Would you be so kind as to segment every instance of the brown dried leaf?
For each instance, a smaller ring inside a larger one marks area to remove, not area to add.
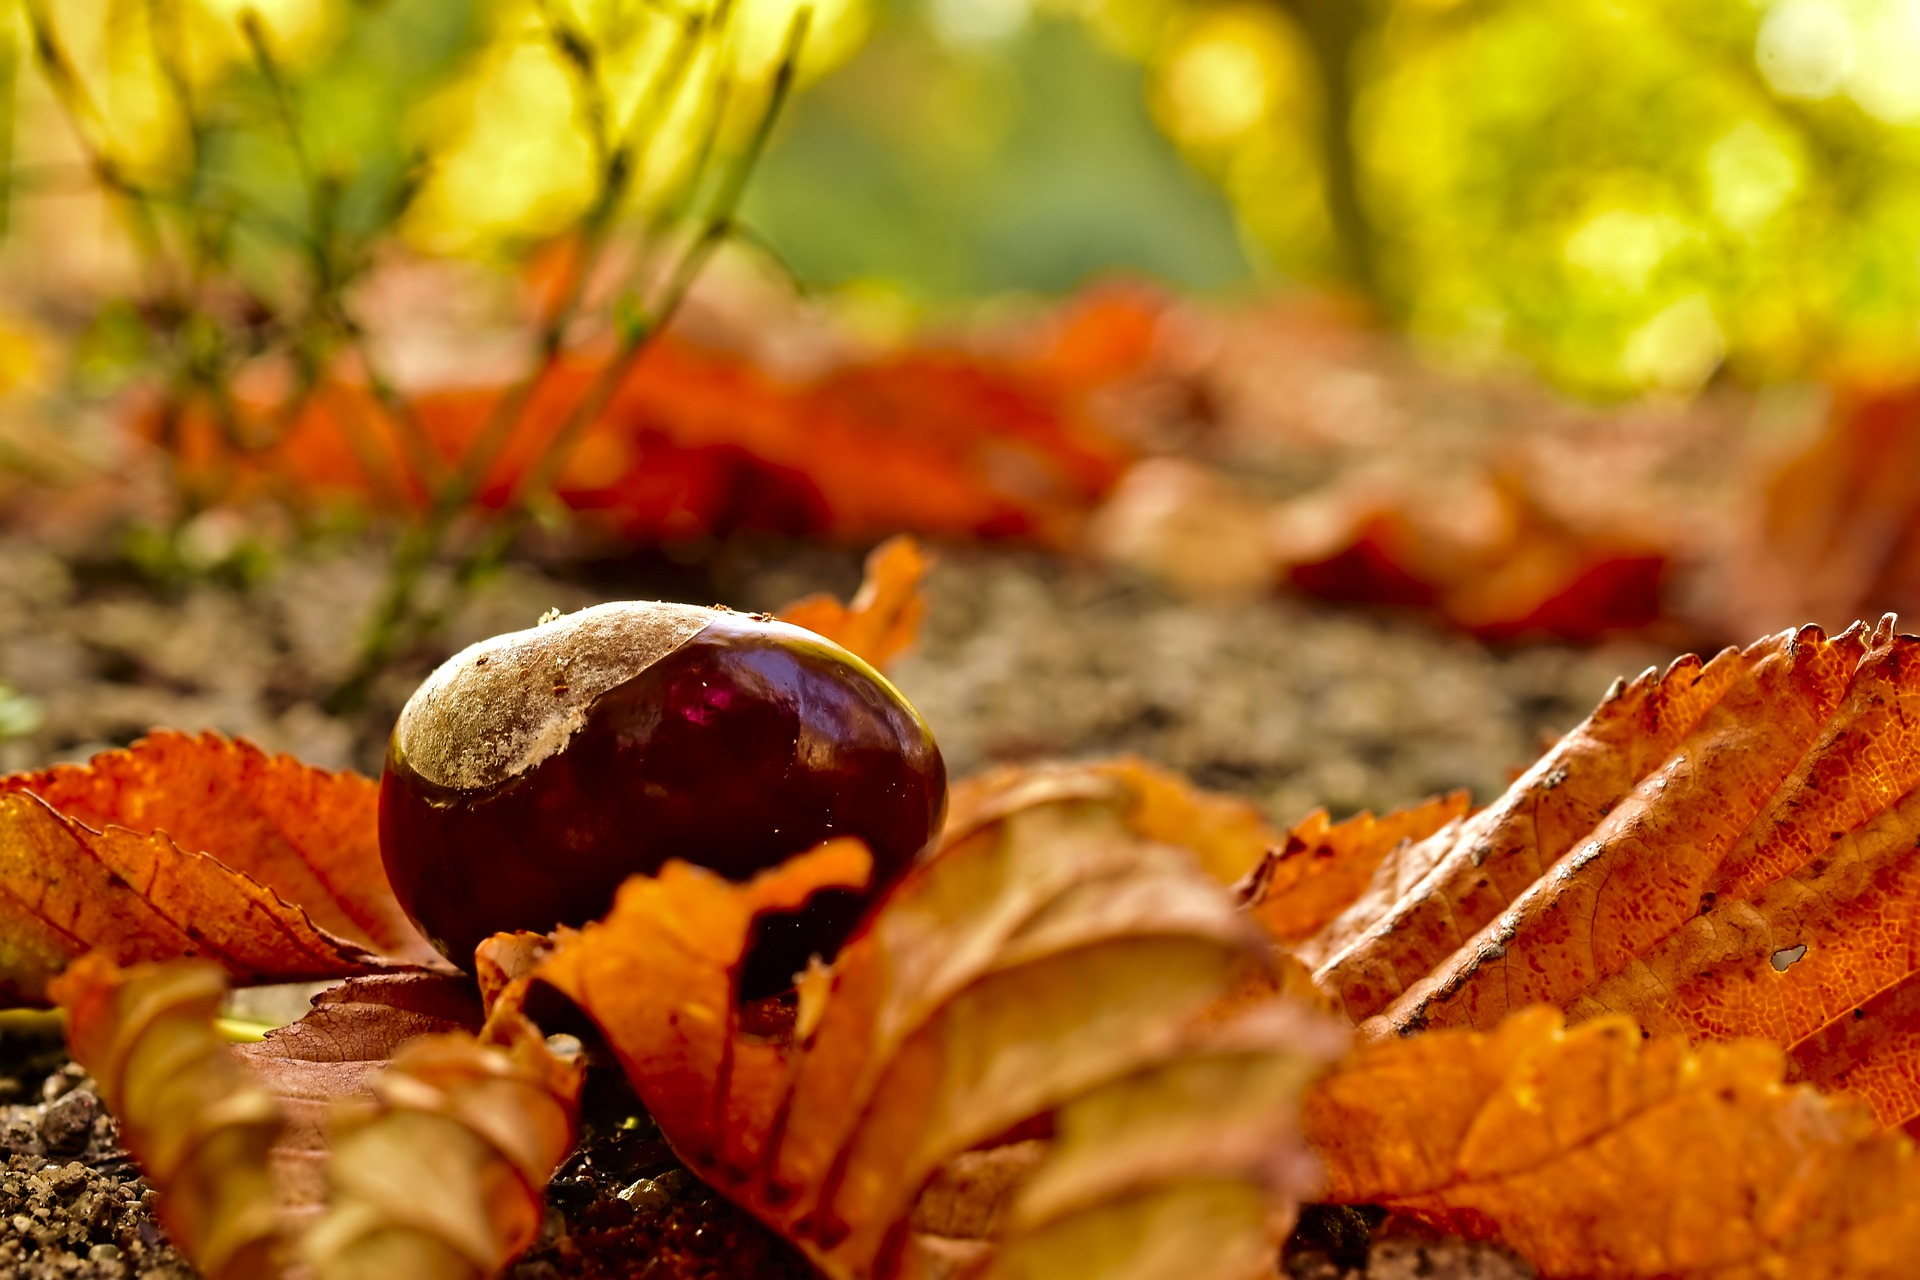
[[[555,1056],[537,1028],[514,1006],[498,1006],[478,1039],[457,1033],[412,1039],[369,1084],[373,1101],[336,1119],[328,1178],[331,1193],[326,1214],[307,1232],[301,1252],[319,1280],[398,1276],[431,1280],[484,1280],[536,1239],[542,1217],[542,1188],[573,1146],[583,1064]]]
[[[1257,920],[1281,943],[1299,945],[1326,928],[1365,892],[1389,857],[1408,850],[1461,820],[1469,812],[1469,795],[1462,790],[1377,818],[1366,812],[1338,824],[1331,823],[1325,810],[1314,811],[1288,831],[1281,845],[1268,849],[1241,889]]]
[[[470,985],[435,974],[383,976],[347,984],[322,996],[308,1018],[245,1050],[222,1043],[213,1026],[226,983],[215,967],[188,961],[122,971],[100,955],[78,960],[54,986],[69,1011],[71,1050],[97,1077],[126,1142],[161,1195],[161,1215],[174,1239],[210,1279],[274,1276],[297,1253],[319,1279],[378,1276],[473,1278],[488,1276],[533,1238],[540,1218],[540,1189],[573,1143],[580,1072],[576,1063],[556,1057],[516,1007],[501,1007],[477,1036],[450,1028],[477,1025],[479,1010]]]
[[[1776,1046],[1746,1039],[1692,1049],[1678,1036],[1648,1039],[1626,1018],[1606,1017],[1566,1030],[1557,1012],[1538,1008],[1513,1014],[1488,1033],[1441,1032],[1365,1045],[1308,1091],[1303,1124],[1327,1167],[1330,1200],[1381,1205],[1469,1237],[1502,1239],[1551,1276],[1873,1280],[1909,1276],[1920,1247],[1920,1162],[1905,1135],[1882,1133],[1862,1107],[1782,1083],[1783,1057]]]
[[[1229,885],[1249,872],[1283,839],[1258,806],[1240,797],[1201,790],[1181,776],[1134,756],[1084,763],[1001,766],[962,780],[952,788],[944,840],[950,843],[1017,810],[1052,800],[1105,798],[1121,806],[1127,827],[1140,838],[1190,849],[1214,878]]]
[[[1300,946],[1319,966],[1316,979],[1373,1038],[1448,1025],[1490,1029],[1517,1007],[1548,1002],[1576,1021],[1624,1012],[1650,1033],[1678,1032],[1696,1041],[1757,1035],[1788,1049],[1797,1070],[1832,1087],[1858,1089],[1888,1126],[1920,1117],[1920,1076],[1910,1051],[1920,1036],[1912,987],[1920,963],[1920,669],[1920,639],[1896,634],[1890,617],[1871,633],[1861,624],[1830,640],[1811,626],[1619,686],[1586,723],[1565,738],[1490,808],[1405,850],[1340,917]],[[1286,906],[1281,892],[1255,908],[1263,919]]]
[[[320,927],[376,953],[418,964],[441,966],[445,963],[410,923],[388,886],[378,847],[376,782],[354,773],[322,771],[286,755],[270,756],[251,744],[208,733],[193,735],[159,729],[127,749],[104,752],[86,763],[0,778],[0,792],[30,792],[64,815],[99,832],[116,825],[139,833],[165,832],[181,849],[205,853],[305,910]]]
[[[815,968],[802,983],[791,1039],[748,1034],[734,1005],[734,975],[755,913],[790,908],[821,887],[859,883],[868,872],[865,852],[848,842],[830,844],[742,886],[675,862],[658,879],[629,881],[606,922],[562,937],[540,974],[594,1016],[677,1152],[704,1178],[791,1238],[831,1277],[894,1275],[923,1266],[982,1266],[995,1275],[1053,1274],[1068,1255],[1078,1276],[1130,1275],[1141,1262],[1185,1255],[1223,1277],[1269,1270],[1275,1233],[1306,1183],[1289,1099],[1338,1043],[1323,1023],[1290,1004],[1250,999],[1223,1020],[1204,1016],[1267,960],[1257,935],[1187,851],[1142,839],[1129,828],[1126,788],[1099,776],[1039,781],[1019,796],[1004,792],[952,830],[941,852],[901,884],[830,968]],[[907,1224],[922,1187],[960,1154],[1038,1117],[1051,1117],[1059,1136],[1050,1156],[1011,1199],[998,1249],[942,1256]]]
[[[848,606],[826,594],[811,595],[782,607],[777,615],[781,620],[814,631],[882,669],[914,643],[926,605],[920,588],[931,561],[913,538],[898,535],[877,546],[867,557],[862,585]]]
[[[280,1103],[286,1124],[270,1155],[280,1201],[290,1220],[310,1220],[318,1216],[326,1201],[331,1116],[337,1101],[367,1096],[367,1080],[383,1068],[401,1047],[420,1036],[478,1032],[485,1018],[471,982],[442,974],[411,973],[353,978],[316,996],[312,1010],[298,1021],[268,1033],[261,1042],[235,1046],[233,1051]]]
[[[276,1273],[283,1246],[278,1207],[268,1169],[268,1154],[282,1127],[281,1111],[270,1093],[250,1075],[213,1028],[227,986],[218,967],[189,961],[122,971],[103,955],[86,955],[54,982],[51,993],[67,1009],[69,1042],[75,1058],[94,1076],[106,1104],[119,1120],[121,1141],[139,1160],[161,1195],[157,1211],[170,1236],[210,1280],[247,1280]]]

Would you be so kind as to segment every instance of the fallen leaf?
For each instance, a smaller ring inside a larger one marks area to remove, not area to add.
[[[271,1151],[271,1163],[283,1215],[292,1223],[316,1218],[326,1202],[331,1115],[338,1100],[367,1096],[367,1083],[405,1043],[425,1035],[479,1032],[485,1017],[472,983],[457,977],[428,972],[352,978],[322,992],[302,1019],[271,1031],[258,1043],[235,1045],[232,1051],[281,1106],[285,1124]]]
[[[136,1156],[160,1195],[157,1214],[172,1239],[209,1280],[248,1280],[278,1273],[284,1245],[278,1206],[269,1171],[269,1152],[282,1128],[281,1110],[266,1089],[249,1074],[213,1028],[227,986],[217,966],[189,961],[122,971],[103,955],[86,955],[77,960],[54,984],[53,995],[68,1012],[68,1040],[73,1055],[92,1075],[119,1124],[121,1142]]]
[[[97,948],[124,965],[198,956],[215,961],[234,979],[250,983],[310,981],[375,971],[384,965],[380,958],[316,926],[306,913],[258,882],[207,855],[183,850],[163,833],[147,835],[114,826],[98,832],[58,812],[30,791],[0,791],[0,1003],[44,1003],[48,982],[70,962]]]
[[[1723,554],[1717,584],[1724,595],[1716,621],[1744,633],[1802,619],[1837,625],[1853,617],[1920,610],[1920,386],[1838,391],[1823,431],[1807,447],[1774,462],[1744,504],[1753,521]]]
[[[949,833],[941,851],[899,885],[832,965],[802,978],[790,1036],[747,1031],[735,1003],[735,976],[755,913],[793,908],[815,889],[862,883],[869,862],[854,843],[834,842],[741,886],[677,862],[656,878],[629,881],[605,922],[559,936],[555,954],[536,972],[594,1017],[674,1149],[706,1180],[783,1233],[831,1277],[909,1275],[915,1266],[986,1267],[996,1276],[1059,1274],[1065,1257],[1082,1276],[1149,1274],[1182,1258],[1201,1275],[1269,1274],[1276,1234],[1312,1179],[1293,1134],[1293,1097],[1339,1042],[1316,1016],[1273,998],[1221,1004],[1271,953],[1190,851],[1143,839],[1128,828],[1129,796],[1112,778],[1082,777],[1004,793]],[[958,1253],[908,1226],[919,1194],[952,1160],[1039,1117],[1052,1122],[1050,1153],[1005,1200],[997,1242]]]
[[[884,542],[867,557],[862,585],[847,606],[826,593],[809,596],[782,607],[776,615],[783,621],[812,630],[856,654],[880,670],[914,643],[926,606],[920,587],[931,562],[913,539],[901,535]]]
[[[1349,498],[1340,523],[1308,542],[1284,531],[1299,525],[1282,512],[1277,552],[1286,580],[1296,589],[1325,600],[1430,608],[1453,625],[1491,642],[1546,637],[1583,642],[1649,626],[1661,617],[1673,556],[1669,548],[1629,527],[1589,527],[1554,512],[1521,476],[1495,468],[1482,477],[1484,513],[1472,520],[1459,520],[1460,498],[1428,502],[1413,494],[1373,495],[1364,491]]]
[[[1537,1008],[1514,1013],[1487,1032],[1439,1031],[1365,1045],[1308,1090],[1302,1123],[1327,1169],[1327,1199],[1379,1205],[1470,1238],[1500,1239],[1551,1276],[1831,1280],[1910,1276],[1920,1242],[1920,1160],[1906,1135],[1884,1133],[1858,1104],[1782,1083],[1784,1058],[1777,1046],[1749,1039],[1692,1048],[1679,1036],[1648,1038],[1628,1019],[1609,1015],[1566,1030],[1556,1010]]]
[[[1089,526],[1089,550],[1103,561],[1124,566],[1195,597],[1242,598],[1272,591],[1283,569],[1274,507],[1253,497],[1216,470],[1191,459],[1156,456],[1134,464],[1119,481]]]
[[[1270,845],[1240,890],[1261,925],[1281,943],[1299,947],[1328,927],[1365,892],[1389,858],[1402,854],[1466,817],[1470,802],[1466,792],[1456,792],[1377,818],[1366,812],[1335,825],[1325,810],[1316,810],[1291,828],[1280,843]]]
[[[1241,595],[1282,585],[1324,600],[1428,610],[1452,625],[1492,642],[1546,637],[1583,642],[1648,627],[1661,618],[1675,553],[1659,541],[1627,526],[1596,526],[1557,513],[1519,476],[1495,469],[1481,477],[1473,501],[1366,482],[1340,486],[1279,502],[1259,500],[1224,475],[1190,459],[1154,458],[1137,463],[1119,483],[1091,526],[1092,549],[1103,557],[1200,595]]]
[[[1797,1070],[1837,1088],[1857,1088],[1888,1126],[1920,1117],[1920,1076],[1908,1051],[1917,1029],[1910,989],[1920,968],[1920,742],[1920,640],[1896,633],[1890,616],[1871,632],[1861,623],[1832,639],[1810,626],[1618,684],[1596,711],[1483,811],[1398,850],[1340,915],[1295,947],[1316,967],[1315,979],[1373,1039],[1452,1025],[1488,1030],[1518,1007],[1549,1003],[1577,1021],[1621,1012],[1652,1034],[1678,1033],[1697,1041],[1759,1036],[1783,1047]],[[1287,886],[1275,881],[1254,898],[1256,919],[1287,913]]]
[[[785,382],[736,354],[668,335],[657,338],[571,452],[553,487],[557,496],[590,521],[637,542],[680,541],[750,528],[871,540],[907,530],[926,535],[1018,537],[1058,547],[1071,544],[1087,514],[1115,481],[1131,453],[1084,413],[1082,377],[1109,378],[1126,351],[1025,361],[932,347],[843,364],[805,382]],[[372,393],[342,370],[286,415],[276,399],[241,397],[242,432],[270,443],[237,455],[213,415],[197,404],[170,418],[149,410],[137,425],[149,437],[167,444],[185,475],[219,498],[289,490],[307,501],[419,506],[428,499],[390,415]],[[516,432],[479,488],[478,505],[494,509],[508,501],[604,368],[602,360],[581,356],[565,359],[529,393]],[[507,391],[501,386],[429,390],[412,397],[411,420],[442,467],[467,453]]]
[[[478,1280],[491,1275],[538,1233],[542,1186],[572,1146],[580,1080],[579,1062],[556,1056],[516,1007],[500,1007],[477,1034],[451,1028],[477,1025],[478,1009],[471,987],[435,973],[377,977],[327,992],[307,1019],[245,1050],[222,1042],[213,1024],[227,986],[218,968],[192,960],[122,969],[95,953],[80,959],[57,980],[53,992],[68,1011],[71,1052],[96,1078],[126,1142],[160,1196],[160,1217],[174,1240],[210,1280],[257,1280],[299,1263],[320,1280],[389,1276]]]
[[[384,956],[434,967],[445,963],[408,920],[388,886],[377,843],[377,782],[351,772],[331,772],[212,733],[193,735],[157,729],[127,749],[103,752],[86,762],[0,778],[0,792],[31,792],[66,817],[102,832],[115,825],[140,833],[164,832],[183,849],[206,854],[305,910],[318,926]]]
[[[958,781],[952,789],[943,840],[949,843],[1025,808],[1054,801],[1103,800],[1119,806],[1128,829],[1139,838],[1188,848],[1214,879],[1230,885],[1256,865],[1283,838],[1258,806],[1243,798],[1198,788],[1180,775],[1134,756],[1100,761],[999,766]]]

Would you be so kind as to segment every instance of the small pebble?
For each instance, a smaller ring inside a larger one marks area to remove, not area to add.
[[[75,1154],[85,1148],[100,1107],[98,1097],[88,1090],[76,1090],[62,1096],[47,1108],[42,1124],[42,1138],[49,1152],[61,1154]]]
[[[660,1179],[646,1178],[637,1181],[619,1191],[616,1198],[639,1212],[657,1211],[666,1207],[672,1202],[673,1195],[660,1185]]]

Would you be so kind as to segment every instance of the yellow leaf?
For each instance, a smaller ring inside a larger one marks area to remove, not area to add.
[[[1722,1280],[1876,1280],[1910,1276],[1920,1247],[1920,1165],[1906,1136],[1882,1132],[1859,1104],[1782,1083],[1783,1053],[1773,1045],[1746,1039],[1693,1049],[1676,1036],[1646,1039],[1628,1019],[1608,1016],[1567,1030],[1557,1011],[1538,1008],[1514,1014],[1489,1032],[1439,1031],[1365,1045],[1309,1090],[1303,1127],[1326,1164],[1330,1200],[1384,1206],[1470,1238],[1499,1238],[1550,1276],[1668,1277]]]

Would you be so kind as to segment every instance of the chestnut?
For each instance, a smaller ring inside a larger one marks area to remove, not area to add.
[[[578,925],[605,915],[621,882],[679,857],[739,881],[834,836],[858,836],[873,853],[874,873],[866,890],[822,892],[795,914],[763,918],[740,979],[743,999],[783,991],[814,953],[830,959],[880,892],[903,876],[940,828],[946,805],[945,763],[923,719],[888,680],[851,652],[811,632],[764,616],[653,601],[603,604],[476,644],[443,663],[408,700],[392,734],[379,792],[380,845],[388,877],[402,907],[444,956],[469,968],[476,945],[495,932]]]

